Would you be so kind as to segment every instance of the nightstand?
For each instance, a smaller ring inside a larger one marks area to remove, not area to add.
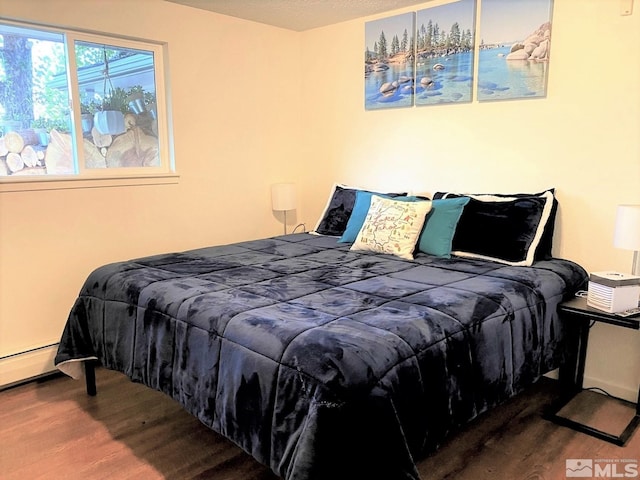
[[[561,373],[561,381],[566,382],[568,376],[567,389],[555,404],[551,406],[545,417],[556,423],[623,447],[640,424],[640,388],[638,403],[634,403],[615,397],[610,397],[635,409],[635,414],[620,435],[615,435],[559,415],[557,414],[582,391],[586,357],[590,326],[591,322],[601,322],[616,326],[638,330],[640,329],[640,314],[632,317],[624,317],[602,311],[588,306],[586,298],[578,297],[560,304],[558,310],[560,315],[565,322],[573,322],[570,326],[575,332],[571,349],[572,357],[570,362]]]

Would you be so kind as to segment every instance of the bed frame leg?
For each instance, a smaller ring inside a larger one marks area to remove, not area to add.
[[[86,391],[88,396],[95,396],[97,392],[96,386],[95,371],[95,361],[91,360],[84,361],[85,367]]]

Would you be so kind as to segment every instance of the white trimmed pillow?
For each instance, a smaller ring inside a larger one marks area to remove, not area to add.
[[[550,190],[541,194],[524,197],[508,197],[489,195],[467,195],[471,200],[465,207],[457,226],[453,242],[453,255],[494,261],[514,266],[531,266],[535,259],[536,250],[542,239],[545,228],[553,210],[554,196]]]
[[[369,251],[395,255],[399,257],[412,260],[415,249],[424,224],[427,213],[431,210],[432,205],[431,201],[417,201],[413,202],[399,201],[374,195],[371,199],[371,204],[363,225],[350,250]]]

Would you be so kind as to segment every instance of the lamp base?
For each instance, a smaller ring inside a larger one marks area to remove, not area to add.
[[[640,275],[640,255],[638,251],[634,251],[633,263],[632,270],[632,275]],[[638,305],[636,306],[640,307],[640,298],[638,298]],[[640,403],[640,398],[639,401]]]

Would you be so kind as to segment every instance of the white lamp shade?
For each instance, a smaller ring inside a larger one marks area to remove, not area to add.
[[[272,203],[272,209],[276,211],[283,211],[294,210],[296,207],[296,196],[295,185],[292,183],[278,183],[272,185],[271,191]]]
[[[630,250],[640,250],[640,205],[618,205],[617,211],[614,235],[614,246],[618,248]]]

